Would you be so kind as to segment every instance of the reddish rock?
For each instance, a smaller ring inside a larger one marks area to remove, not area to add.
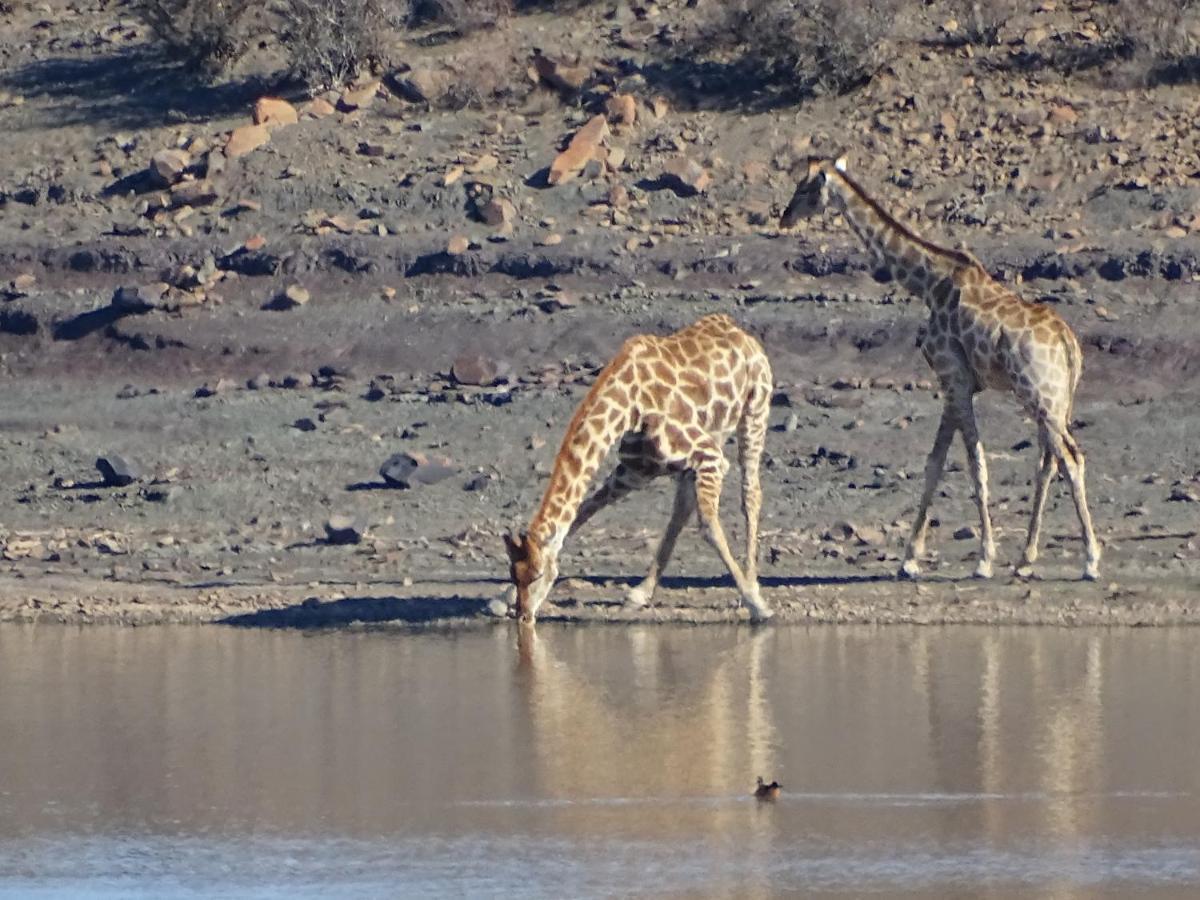
[[[608,125],[605,116],[597,115],[588,121],[573,137],[565,150],[561,152],[551,165],[547,183],[554,185],[565,183],[580,173],[589,161],[596,157],[602,143],[608,136]]]
[[[266,144],[270,138],[269,129],[264,125],[245,125],[233,130],[228,139],[225,146],[225,156],[232,159],[240,157]]]
[[[316,119],[322,119],[333,114],[336,110],[333,104],[323,98],[315,98],[303,106],[301,110],[305,115],[309,115]]]
[[[612,96],[607,100],[605,108],[610,121],[615,125],[623,127],[632,127],[636,121],[637,107],[634,96],[626,94],[618,94]]]
[[[494,197],[480,208],[479,212],[482,219],[486,224],[495,227],[514,224],[516,219],[516,209],[512,202],[506,198]]]
[[[575,93],[582,89],[591,75],[590,67],[579,65],[571,66],[536,51],[532,63],[533,70],[541,81],[564,92]]]
[[[360,87],[349,88],[344,91],[338,101],[338,109],[344,112],[350,112],[368,107],[374,101],[380,85],[379,81],[372,81]]]
[[[670,160],[664,168],[662,179],[663,183],[683,196],[690,196],[704,192],[711,183],[711,177],[705,168],[694,161],[685,157],[680,156]]]
[[[207,179],[199,179],[180,182],[171,188],[171,201],[173,206],[198,206],[205,205],[215,202],[218,198],[218,191],[212,182]]]
[[[180,149],[168,149],[157,152],[151,159],[150,169],[158,181],[165,186],[173,185],[181,178],[191,163],[190,153]]]
[[[263,97],[256,102],[253,112],[253,120],[255,124],[273,126],[284,126],[298,123],[298,112],[292,104],[282,99],[270,97]]]
[[[469,250],[469,240],[465,237],[461,235],[454,235],[449,239],[446,251],[449,255],[456,256],[461,255]]]
[[[508,368],[505,364],[481,354],[464,354],[455,360],[451,369],[451,375],[457,383],[476,386],[490,386],[496,383],[505,376]]]

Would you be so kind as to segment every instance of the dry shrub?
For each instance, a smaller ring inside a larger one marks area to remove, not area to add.
[[[513,12],[513,0],[425,0],[419,4],[425,17],[434,19],[445,24],[460,34],[466,34],[481,29],[495,27],[509,18]],[[412,3],[414,16],[422,14],[417,10],[418,3]]]
[[[1017,0],[951,0],[943,6],[947,14],[955,18],[958,24],[958,30],[954,35],[964,43],[989,47],[998,45],[1000,32],[1004,24],[1020,12],[1023,5]]]
[[[702,31],[701,41],[708,46],[734,45],[755,62],[766,79],[789,82],[801,91],[845,93],[869,81],[884,62],[884,40],[892,30],[900,0],[731,0],[719,4],[719,11]]]
[[[248,23],[252,13],[260,8],[260,4],[249,0],[135,0],[134,7],[136,13],[150,28],[157,40],[164,45],[172,59],[181,61],[190,68],[210,75],[215,74],[235,60],[245,50],[250,36]]]
[[[1147,78],[1152,81],[1194,79],[1200,75],[1200,0],[1117,0],[1110,4],[1101,16],[1115,39],[1127,45],[1136,59],[1145,65]]]
[[[280,20],[279,39],[286,53],[292,74],[307,86],[317,88],[339,86],[384,61],[386,35],[401,24],[399,20],[407,11],[407,3],[401,8],[387,0],[281,0],[276,9]]]

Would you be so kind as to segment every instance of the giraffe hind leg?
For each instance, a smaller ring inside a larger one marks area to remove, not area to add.
[[[766,385],[760,385],[752,391],[748,399],[737,429],[739,452],[739,460],[742,472],[742,506],[746,529],[745,573],[748,580],[757,583],[758,547],[758,530],[762,501],[760,470],[770,410],[771,384],[768,376]]]
[[[1033,573],[1033,566],[1039,555],[1040,532],[1050,483],[1055,474],[1057,458],[1052,450],[1046,427],[1042,424],[1039,428],[1039,446],[1041,455],[1036,476],[1035,494],[1032,501],[1031,516],[1027,539],[1021,560],[1015,570],[1015,574],[1021,577],[1030,577]]]
[[[689,458],[689,468],[695,473],[696,495],[697,506],[704,536],[720,557],[737,585],[742,603],[749,608],[752,622],[764,622],[775,614],[761,596],[757,580],[749,580],[731,553],[719,516],[720,494],[724,476],[728,468],[722,448],[710,437],[693,448]]]
[[[1082,577],[1086,580],[1096,580],[1099,576],[1099,564],[1102,554],[1100,546],[1095,536],[1087,502],[1085,480],[1085,458],[1077,443],[1065,425],[1060,430],[1056,430],[1051,433],[1052,448],[1066,471],[1081,529],[1081,536],[1085,550],[1085,563]]]

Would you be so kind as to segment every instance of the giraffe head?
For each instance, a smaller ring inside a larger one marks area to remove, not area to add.
[[[831,168],[841,172],[846,172],[846,156],[840,156],[835,160],[813,157],[809,159],[805,176],[798,184],[790,201],[781,217],[780,227],[789,228],[801,219],[810,218],[820,213],[828,203],[828,182]]]
[[[557,576],[557,563],[552,553],[548,553],[538,540],[523,532],[515,536],[506,532],[504,538],[510,563],[510,576],[517,590],[516,610],[518,619],[523,622],[532,622],[538,609],[552,588]]]

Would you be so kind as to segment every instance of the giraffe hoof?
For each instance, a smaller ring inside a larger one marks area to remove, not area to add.
[[[912,580],[917,578],[920,573],[920,566],[915,559],[906,559],[903,563],[897,575],[900,580]]]
[[[750,620],[751,624],[763,624],[771,620],[775,615],[775,611],[764,606],[760,607],[750,606]]]
[[[1099,580],[1099,571],[1098,564],[1094,563],[1088,563],[1082,575],[1082,580],[1089,581],[1095,581]]]
[[[993,575],[993,565],[991,561],[985,560],[980,560],[974,570],[973,577],[977,579],[990,579]]]
[[[648,590],[641,585],[637,585],[628,589],[625,593],[623,599],[623,604],[632,607],[643,607],[648,605],[653,595],[653,590]]]

